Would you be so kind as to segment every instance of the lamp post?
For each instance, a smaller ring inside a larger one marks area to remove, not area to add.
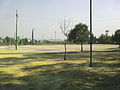
[[[15,49],[17,50],[18,41],[17,34],[17,30],[18,18],[18,14],[16,9],[16,36]]]
[[[55,45],[56,43],[56,29],[55,31]]]
[[[109,30],[105,30],[106,34],[106,38],[108,36]]]
[[[92,0],[90,0],[90,67],[92,67],[92,37],[93,39],[92,34]]]
[[[34,27],[32,30],[32,45],[34,45]]]

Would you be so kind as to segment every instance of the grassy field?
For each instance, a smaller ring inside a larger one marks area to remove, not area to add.
[[[120,90],[120,52],[94,52],[93,55],[93,67],[89,67],[89,53],[81,52],[79,53],[73,54],[69,54],[67,55],[67,59],[65,62],[63,59],[63,54],[0,54],[0,90]],[[6,50],[3,52],[7,52],[10,50]],[[108,50],[113,50],[113,47]],[[13,51],[16,52],[20,52],[18,51]],[[1,49],[2,53],[3,49]],[[114,49],[117,50],[117,48]]]
[[[21,53],[25,53],[23,52],[28,53],[39,53],[54,52],[64,52],[64,45],[28,45],[24,46],[18,46],[18,51],[13,50],[16,48],[13,46],[0,46],[0,48],[1,52],[0,53],[14,53],[14,52]],[[117,48],[119,46],[117,45],[113,45],[107,44],[109,45],[104,44],[106,45],[102,44],[94,44],[93,46],[93,50],[96,51],[107,51],[111,49]],[[67,45],[67,51],[80,51],[80,45]],[[82,47],[84,47],[84,51],[89,51],[89,47],[91,47],[87,44],[86,44]]]

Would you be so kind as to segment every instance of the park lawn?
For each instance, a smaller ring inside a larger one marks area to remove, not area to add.
[[[0,53],[45,53],[45,51],[41,51],[31,50],[16,50],[4,49],[0,49]]]
[[[0,49],[0,53],[30,53],[30,51],[17,50],[13,50],[5,49]]]
[[[67,55],[67,59],[65,62],[63,59],[63,54],[14,54],[0,55],[0,90],[119,90],[120,88],[120,52],[97,52],[93,53],[93,67],[89,67],[89,53],[86,53],[82,52],[84,53],[69,54]]]

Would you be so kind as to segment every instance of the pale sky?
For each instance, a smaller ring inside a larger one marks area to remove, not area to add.
[[[17,8],[19,15],[18,22],[19,20],[18,27],[18,34],[20,37],[24,37],[31,38],[31,32],[32,28],[35,28],[35,39],[42,39],[42,36],[44,36],[44,39],[54,39],[55,34],[54,33],[56,29],[57,33],[57,39],[64,39],[64,36],[61,31],[59,27],[59,23],[61,23],[61,19],[65,17],[65,18],[70,19],[70,20],[74,25],[80,23],[84,23],[88,25],[89,27],[89,1],[91,0],[0,0],[0,37],[11,36],[9,37],[14,37],[15,31],[15,12]],[[105,33],[105,30],[110,30],[109,35],[111,35],[116,29],[120,29],[120,0],[93,0],[93,32],[97,37],[101,35],[103,33]]]

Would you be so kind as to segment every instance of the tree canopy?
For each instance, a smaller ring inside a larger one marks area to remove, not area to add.
[[[68,35],[68,41],[72,41],[74,43],[78,43],[79,44],[80,42],[81,46],[81,51],[83,51],[83,49],[82,45],[84,42],[88,42],[89,38],[89,35],[88,26],[85,24],[80,23],[76,25],[75,26],[70,32]]]
[[[88,26],[85,24],[80,23],[76,25],[75,26],[70,32],[68,35],[68,40],[73,42],[76,43],[81,43],[88,42],[89,38],[89,35]]]
[[[116,30],[114,36],[113,35],[113,40],[117,42],[119,45],[119,49],[120,47],[120,29],[118,30]]]
[[[112,43],[111,36],[106,35],[102,34],[101,35],[98,39],[98,42],[101,44],[111,44]]]

